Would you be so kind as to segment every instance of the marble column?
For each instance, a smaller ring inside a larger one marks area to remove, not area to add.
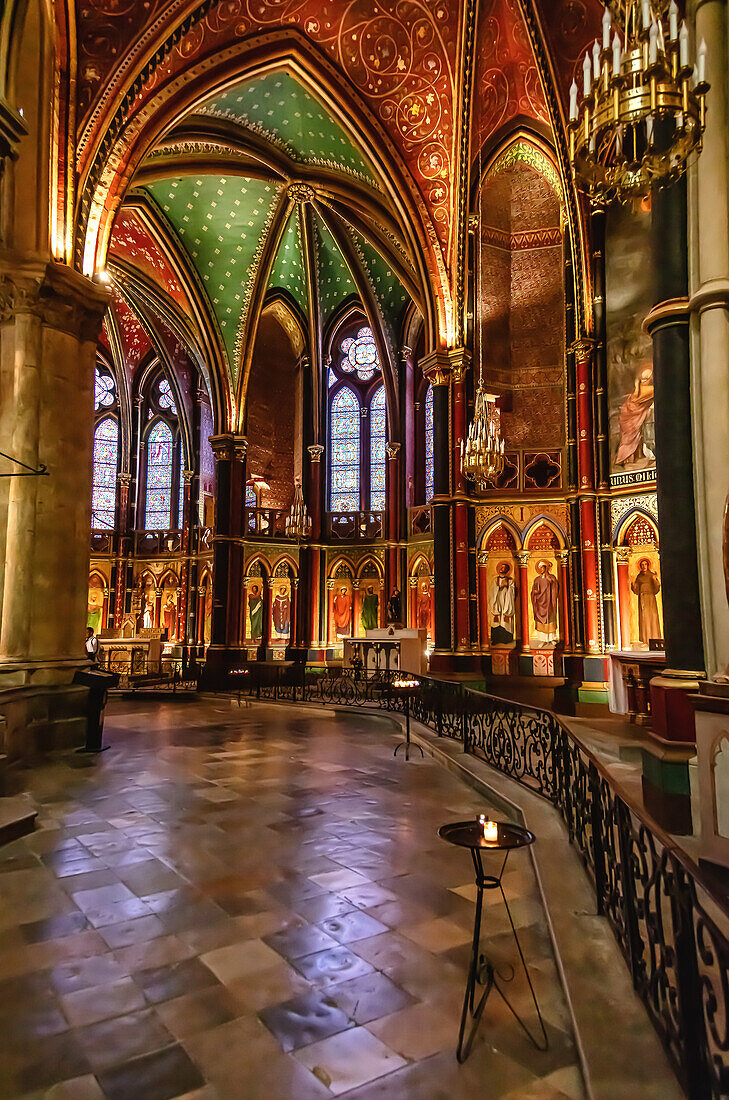
[[[202,683],[206,687],[224,686],[230,669],[239,666],[245,655],[242,634],[243,536],[247,439],[242,435],[227,433],[211,437],[210,442],[216,462],[216,492],[215,531],[213,537],[213,593],[211,643],[208,648]]]
[[[655,387],[655,428],[658,508],[666,665],[666,673],[652,682],[651,691],[654,731],[664,739],[690,741],[695,735],[692,710],[686,697],[696,690],[705,668],[699,586],[693,456],[689,335],[686,180],[654,192],[652,206],[652,243],[656,303],[644,323],[652,338]]]
[[[710,83],[703,148],[689,176],[689,275],[694,445],[699,571],[706,668],[710,676],[729,670],[729,603],[727,599],[722,548],[722,521],[729,485],[726,457],[729,453],[729,125],[728,45],[729,25],[726,0],[693,0],[688,6],[689,18],[695,20],[695,42],[705,41],[707,48],[707,72]]]

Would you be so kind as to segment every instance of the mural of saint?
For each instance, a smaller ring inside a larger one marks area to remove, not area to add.
[[[272,616],[274,628],[278,635],[286,636],[290,634],[291,603],[289,593],[286,585],[280,585],[274,596],[272,607]]]
[[[419,586],[417,600],[417,626],[421,629],[429,629],[430,623],[430,614],[431,604],[430,587],[428,581],[422,581]]]
[[[379,595],[375,593],[373,585],[367,584],[365,595],[362,601],[361,612],[361,624],[364,631],[376,629],[378,625],[379,613]]]
[[[248,605],[250,624],[251,639],[258,642],[262,638],[263,626],[263,600],[261,586],[257,583],[253,583],[250,588],[248,598]]]
[[[497,567],[496,571],[497,575],[492,594],[492,612],[491,645],[497,645],[513,644],[515,635],[515,621],[517,588],[511,575],[511,565],[507,562],[501,562]]]
[[[656,596],[660,590],[660,582],[647,557],[639,560],[639,571],[631,583],[631,588],[638,598],[638,612],[639,638],[642,643],[648,645],[651,639],[658,639],[662,637],[660,621]]]
[[[174,592],[168,590],[162,612],[162,625],[166,632],[168,641],[172,641],[176,640],[177,634],[177,606]]]
[[[653,371],[651,365],[645,365],[637,375],[633,391],[626,396],[620,407],[618,420],[620,435],[619,445],[615,458],[615,465],[623,467],[640,463],[646,460],[653,460],[655,456],[645,442],[645,426],[653,407],[654,390],[653,379]]]
[[[102,623],[104,594],[103,589],[97,586],[91,586],[89,589],[87,611],[87,627],[91,628],[96,636],[101,628]]]
[[[531,598],[534,620],[534,628],[536,633],[543,636],[544,643],[548,644],[556,640],[557,632],[558,603],[559,585],[555,576],[551,573],[552,563],[547,560],[540,560],[536,565],[537,574],[534,579],[531,591]]]
[[[399,588],[393,588],[392,592],[387,605],[387,624],[401,624],[401,598]]]
[[[204,625],[203,634],[204,644],[209,645],[211,640],[212,610],[212,586],[209,582],[205,587],[204,604]]]
[[[145,589],[142,593],[142,600],[139,624],[142,629],[151,629],[154,625],[154,599],[151,592]]]
[[[335,593],[332,603],[334,621],[337,636],[341,637],[346,636],[350,633],[350,629],[352,608],[352,593],[346,585],[341,585]]]

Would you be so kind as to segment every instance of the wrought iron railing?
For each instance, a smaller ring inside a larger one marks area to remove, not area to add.
[[[392,671],[369,675],[354,669],[310,670],[299,664],[280,668],[251,665],[246,673],[230,676],[231,689],[262,699],[401,711],[408,704],[412,716],[439,735],[456,739],[470,752],[551,802],[563,816],[571,842],[578,848],[595,889],[597,911],[609,921],[631,974],[633,984],[657,1030],[684,1091],[693,1100],[727,1100],[729,1088],[729,904],[712,880],[635,804],[617,790],[608,772],[551,712],[514,703],[444,681],[421,677],[408,703],[390,690],[391,681],[401,674]]]
[[[118,688],[127,691],[134,691],[152,687],[158,690],[169,691],[174,694],[182,690],[196,690],[200,666],[177,659],[163,658],[157,661],[151,662],[145,659],[137,659],[135,654],[134,661],[104,657],[98,665],[106,671],[117,673],[120,677]]]

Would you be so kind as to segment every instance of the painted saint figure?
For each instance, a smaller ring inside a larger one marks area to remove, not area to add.
[[[428,581],[422,581],[418,589],[417,608],[417,626],[421,629],[429,629],[430,625],[430,614],[431,606],[430,587]]]
[[[177,609],[174,594],[170,591],[167,595],[165,605],[162,613],[163,621],[163,625],[167,633],[167,640],[172,641],[176,640]]]
[[[531,591],[531,600],[534,618],[534,628],[536,633],[543,636],[543,644],[548,645],[556,641],[557,632],[558,600],[559,585],[557,579],[551,573],[552,563],[547,560],[542,560],[537,563],[537,575],[534,579]]]
[[[288,636],[290,632],[290,622],[291,602],[287,587],[285,585],[281,585],[275,595],[273,601],[272,612],[273,624],[277,634],[284,636]]]
[[[492,612],[491,645],[505,645],[513,643],[515,635],[515,613],[517,589],[513,579],[510,575],[511,567],[508,562],[501,562],[496,568],[497,576],[492,595]]]
[[[615,460],[616,465],[624,466],[640,462],[645,459],[651,460],[655,457],[644,442],[644,426],[653,406],[654,392],[652,367],[646,366],[638,374],[633,392],[627,395],[620,408],[619,417],[620,440]]]
[[[639,571],[631,583],[631,588],[638,598],[638,614],[639,636],[640,642],[648,645],[651,639],[660,639],[662,635],[656,596],[660,590],[660,582],[647,557],[639,560]]]
[[[374,592],[374,588],[371,584],[367,586],[365,595],[362,602],[361,613],[361,624],[364,631],[376,629],[378,625],[379,613],[379,596]]]
[[[387,605],[387,625],[393,624],[401,625],[401,599],[399,590],[396,586],[392,591],[390,598]]]
[[[248,601],[248,606],[250,623],[251,639],[254,641],[260,641],[262,637],[263,619],[263,600],[260,586],[256,582],[250,586]]]
[[[337,636],[342,637],[349,634],[350,630],[352,603],[352,594],[345,585],[342,585],[336,593],[332,602],[335,627]]]

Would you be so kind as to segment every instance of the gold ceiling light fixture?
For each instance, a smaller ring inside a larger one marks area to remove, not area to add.
[[[569,106],[569,153],[577,181],[595,205],[618,200],[625,203],[649,194],[652,184],[671,184],[684,173],[689,155],[700,152],[705,123],[707,84],[706,77],[706,44],[702,39],[692,64],[688,25],[680,20],[676,0],[628,0],[605,7],[602,23],[602,43],[597,40],[585,55],[582,68],[582,97],[575,80],[571,84]]]
[[[285,521],[285,537],[301,540],[309,537],[312,529],[312,523],[304,500],[302,487],[298,479],[295,484],[294,498],[288,515]]]
[[[479,374],[475,398],[474,417],[468,428],[466,440],[461,439],[461,470],[464,477],[474,482],[480,490],[485,490],[496,483],[504,468],[504,443],[500,433],[500,414],[497,404],[497,396],[486,392],[483,380],[484,343],[483,338],[480,301],[477,301],[475,309],[475,337]],[[483,189],[481,148],[479,148],[478,167],[478,207],[476,215],[478,280],[478,298],[482,297],[483,279],[483,247],[482,195]]]

